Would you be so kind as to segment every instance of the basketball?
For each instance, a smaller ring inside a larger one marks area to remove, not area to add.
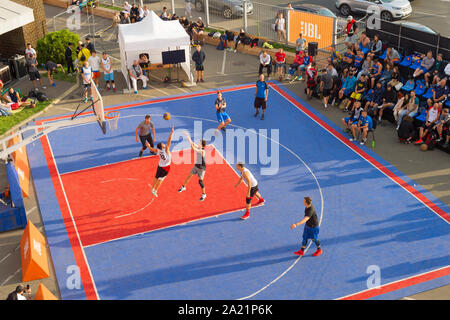
[[[165,114],[164,112],[163,118],[166,120],[170,120],[171,116],[170,117],[170,113],[166,112]]]
[[[427,151],[428,149],[428,145],[424,143],[422,145],[421,143],[420,149],[423,151]]]

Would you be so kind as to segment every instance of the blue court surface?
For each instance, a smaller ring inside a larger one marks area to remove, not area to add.
[[[72,198],[65,191],[62,176],[70,172],[127,161],[137,157],[141,145],[135,142],[134,130],[145,114],[150,114],[155,125],[157,141],[166,141],[172,124],[178,129],[186,129],[194,136],[194,126],[201,124],[201,134],[218,126],[214,106],[216,94],[213,90],[192,94],[135,102],[128,106],[105,106],[106,111],[115,109],[121,112],[117,130],[102,134],[97,123],[63,128],[28,146],[28,154],[35,186],[56,273],[63,299],[336,299],[347,297],[358,299],[396,299],[450,283],[450,247],[449,208],[374,153],[370,148],[349,142],[340,129],[282,85],[272,81],[269,92],[266,120],[253,117],[254,85],[222,88],[231,122],[226,134],[242,128],[247,135],[246,159],[239,155],[237,143],[231,148],[231,139],[207,137],[208,142],[223,150],[224,156],[232,167],[239,159],[249,163],[249,144],[267,145],[269,158],[271,154],[277,169],[266,175],[262,169],[271,167],[266,158],[247,165],[258,181],[261,194],[267,201],[264,206],[251,209],[250,219],[241,221],[242,210],[84,246],[77,231],[90,222],[74,218],[71,209]],[[300,221],[304,215],[303,196],[311,196],[320,220],[320,239],[324,253],[318,257],[312,257],[316,245],[311,244],[301,259],[292,253],[300,248],[303,226],[290,230],[291,224]],[[170,201],[184,208],[191,207],[189,201],[177,203],[177,189],[167,190],[157,201]],[[99,212],[105,225],[100,222],[88,226],[101,233],[107,232],[109,212]],[[371,287],[372,270],[379,270],[380,289]],[[172,144],[177,151],[189,146],[175,136]],[[185,176],[168,175],[167,179],[181,186]],[[141,215],[170,215],[170,212],[155,212],[149,206]],[[149,167],[145,181],[152,182],[156,167]],[[187,188],[200,191],[195,176]],[[168,121],[162,119],[163,112],[170,112],[173,118]],[[191,203],[197,202],[200,194],[195,193]],[[86,207],[97,199],[86,199]],[[240,198],[245,202],[245,194],[235,193]],[[208,189],[208,169],[204,183]],[[167,180],[160,188],[168,187]],[[236,184],[236,180],[222,182]]]

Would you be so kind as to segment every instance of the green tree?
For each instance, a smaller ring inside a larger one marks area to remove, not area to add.
[[[65,50],[69,42],[73,43],[73,59],[76,59],[75,53],[75,49],[77,45],[80,38],[76,33],[71,32],[65,29],[54,32],[49,32],[43,39],[38,40],[36,49],[39,63],[45,63],[50,60],[56,63],[61,63],[59,64],[65,65]]]

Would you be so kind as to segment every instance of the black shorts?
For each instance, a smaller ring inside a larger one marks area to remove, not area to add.
[[[83,83],[84,90],[88,90],[91,89],[91,83],[85,84]]]
[[[150,134],[143,136],[139,136],[140,140],[142,144],[143,150],[146,150],[147,148],[146,144],[147,140],[148,142],[153,149],[154,147],[154,143],[151,134]]]
[[[329,97],[331,93],[331,89],[325,89],[324,87],[323,92],[323,96],[325,97]]]
[[[260,98],[256,97],[254,103],[254,107],[258,109],[258,108],[262,107],[263,110],[267,109],[266,108],[266,102],[264,98]]]
[[[41,77],[40,78],[40,73],[37,71],[33,71],[35,72],[29,72],[30,81],[34,81],[40,79]]]
[[[158,166],[156,173],[156,178],[162,180],[167,176],[170,170],[170,166],[162,167]]]
[[[251,187],[250,194],[250,198],[254,197],[255,195],[259,190],[258,185],[257,185],[253,187]]]
[[[204,68],[203,64],[199,65],[197,64],[195,65],[196,71],[203,71],[204,69]]]

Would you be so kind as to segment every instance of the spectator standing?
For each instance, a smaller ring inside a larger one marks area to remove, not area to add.
[[[86,103],[88,100],[88,91],[90,94],[90,100],[94,101],[93,100],[93,93],[91,84],[92,76],[92,69],[89,65],[88,61],[85,61],[83,65],[81,74],[83,87],[84,89],[84,102]]]
[[[143,83],[143,89],[147,89],[147,84],[148,78],[143,74],[142,69],[139,64],[137,60],[133,60],[133,64],[129,70],[129,74],[135,94],[139,93],[138,92],[137,87],[137,82],[140,78],[141,79]]]
[[[283,13],[280,12],[275,22],[276,30],[278,35],[278,39],[281,43],[281,39],[282,37],[284,42],[286,41],[286,37],[285,26],[286,25],[285,20],[283,16]]]
[[[31,43],[27,43],[26,46],[25,53],[25,57],[26,57],[30,54],[32,54],[37,60],[37,54],[34,48],[33,49]]]
[[[309,99],[312,98],[313,90],[317,83],[317,76],[316,63],[311,61],[306,69],[306,77],[307,79],[306,83],[307,91],[307,95]]]
[[[35,57],[31,53],[27,55],[26,61],[27,67],[30,79],[30,81],[32,81],[35,91],[39,91],[36,85],[36,80],[39,80],[39,82],[43,90],[47,89],[46,88],[43,84],[40,74],[37,67],[37,61]]]
[[[356,33],[358,32],[358,28],[356,22],[351,15],[347,17],[346,32],[347,36],[345,40],[345,43],[347,47],[352,47],[356,42]]]
[[[22,285],[18,285],[15,290],[9,294],[6,300],[31,300],[31,290],[28,286],[26,290]]]
[[[91,55],[90,51],[85,47],[85,44],[81,44],[81,49],[78,54],[78,64],[81,71],[82,66],[83,68],[84,62],[88,61],[88,60]]]
[[[204,62],[206,58],[206,56],[200,45],[196,46],[196,51],[192,54],[192,59],[195,63],[196,75],[196,82],[198,83],[199,81],[204,82],[203,76],[204,68]]]
[[[302,33],[299,33],[299,38],[296,39],[296,53],[298,56],[299,52],[303,52],[305,50],[307,42],[306,39],[303,38]],[[332,52],[336,52],[334,47],[334,51]]]
[[[126,0],[123,6],[123,10],[122,13],[130,13],[132,7]]]
[[[325,109],[329,108],[328,107],[328,102],[333,86],[332,68],[333,68],[331,64],[329,64],[326,69],[325,74],[324,72],[321,76],[320,88],[322,92],[323,97],[323,101]]]
[[[185,0],[185,15],[189,17],[191,19],[192,19],[192,15],[191,0]]]
[[[114,92],[115,90],[116,92],[116,88],[114,80],[113,64],[110,56],[108,56],[106,52],[103,52],[101,62],[101,66],[104,73],[104,79],[107,85],[107,90],[110,90],[110,83]]]
[[[94,45],[90,40],[89,36],[88,38],[87,36],[85,39],[85,45],[86,49],[88,49],[90,53],[95,50]]]
[[[286,55],[284,52],[283,48],[281,47],[278,52],[275,53],[275,72],[277,72],[278,77],[279,81],[282,81],[283,79],[286,66]]]
[[[73,49],[72,51],[73,44],[70,42],[69,42],[66,48],[65,53],[65,58],[67,66],[67,71],[69,76],[76,72],[73,63]]]
[[[261,74],[263,73],[263,69],[266,68],[268,80],[270,80],[271,70],[272,72],[271,64],[272,66],[271,56],[264,50],[260,55],[260,59],[259,74]]]
[[[121,22],[120,12],[116,12],[113,18],[113,31],[115,36],[115,40],[117,43],[118,39],[118,26]]]
[[[97,55],[95,50],[94,49],[91,53],[91,55],[88,60],[89,66],[91,67],[92,71],[92,78],[94,81],[97,87],[99,87],[100,69],[100,63],[101,63],[100,59]]]

